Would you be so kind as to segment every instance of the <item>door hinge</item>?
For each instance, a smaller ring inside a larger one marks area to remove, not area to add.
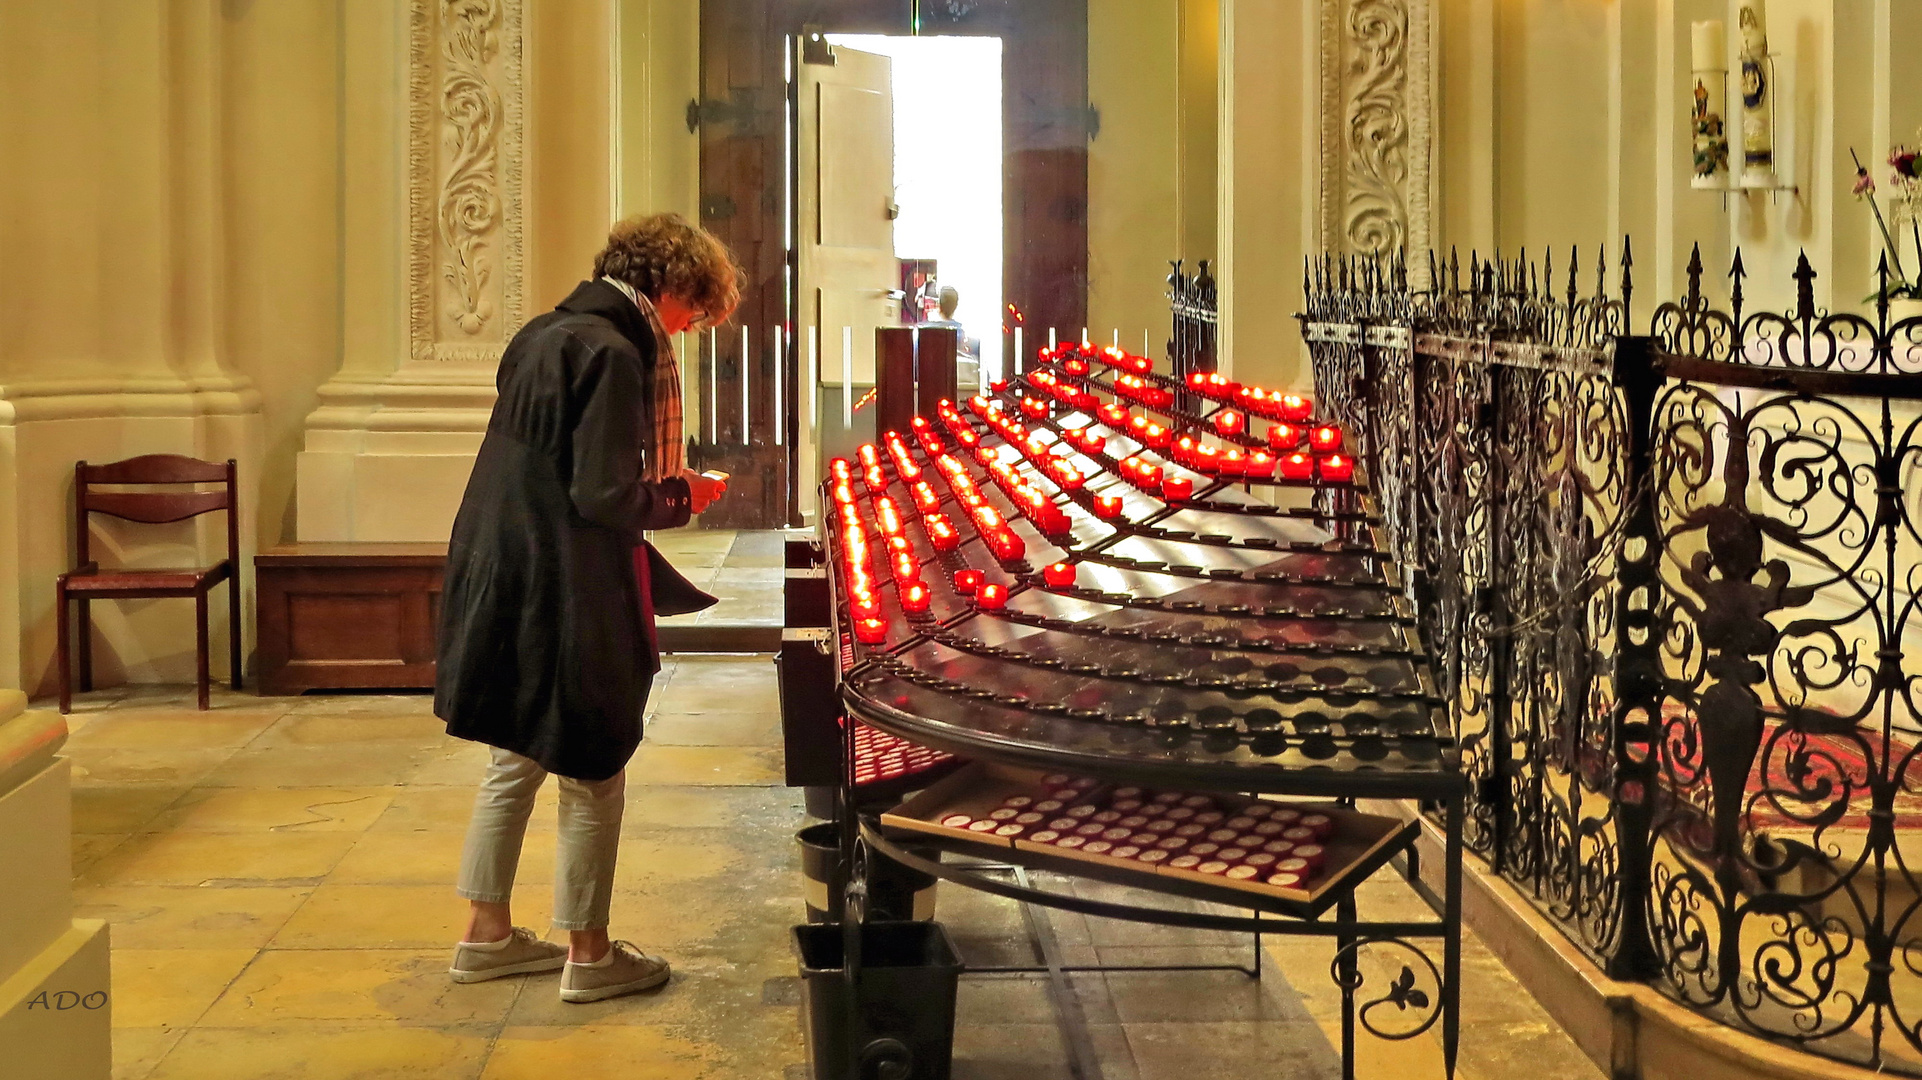
[[[748,135],[759,134],[760,114],[757,108],[756,95],[754,88],[732,88],[726,100],[690,99],[686,107],[685,119],[689,133],[696,133],[704,126],[711,124],[730,124],[735,126],[737,134]]]
[[[809,24],[802,27],[802,61],[807,64],[825,66],[837,66],[838,60],[834,48],[823,34],[819,25]]]

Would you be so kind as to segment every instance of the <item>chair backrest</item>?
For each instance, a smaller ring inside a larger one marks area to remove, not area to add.
[[[91,562],[88,514],[99,513],[136,522],[153,524],[177,522],[219,509],[227,511],[228,558],[236,572],[239,566],[236,462],[215,463],[178,455],[154,454],[96,465],[81,460],[75,467],[75,502],[78,561],[83,565]],[[216,482],[224,485],[220,490],[148,491],[95,491],[94,485],[133,486],[195,485]]]

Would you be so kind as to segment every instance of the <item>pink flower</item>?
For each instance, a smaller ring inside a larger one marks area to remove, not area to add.
[[[1876,189],[1876,185],[1866,169],[1861,169],[1852,188],[1853,194],[1858,197],[1872,195]]]

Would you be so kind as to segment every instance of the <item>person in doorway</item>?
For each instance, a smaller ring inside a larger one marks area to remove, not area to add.
[[[639,743],[644,705],[658,663],[653,618],[698,610],[716,602],[677,573],[642,537],[643,531],[681,527],[725,492],[724,481],[686,469],[675,333],[724,321],[738,303],[740,270],[720,241],[674,214],[620,221],[594,263],[594,279],[580,284],[554,311],[531,320],[506,347],[497,376],[499,395],[453,528],[442,601],[435,708],[452,735],[493,747],[467,832],[456,891],[470,903],[467,930],[456,950],[450,973],[459,983],[562,968],[561,999],[588,1002],[658,986],[669,978],[668,962],[608,936],[609,911],[624,800],[624,768]],[[553,926],[570,934],[565,947],[513,924],[509,904],[523,838],[538,790],[550,772],[560,777],[559,835]]]
[[[924,328],[951,328],[957,332],[957,387],[972,391],[979,386],[980,341],[978,337],[969,337],[963,324],[954,318],[959,302],[958,290],[951,286],[942,286],[938,293],[937,304],[940,318],[923,324]]]

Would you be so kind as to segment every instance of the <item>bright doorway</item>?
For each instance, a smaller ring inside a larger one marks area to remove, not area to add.
[[[796,55],[799,105],[793,140],[798,199],[795,236],[797,343],[811,342],[814,437],[800,445],[800,476],[816,476],[828,458],[847,455],[872,438],[873,332],[876,325],[958,324],[964,345],[956,383],[963,394],[998,376],[1004,366],[1002,44],[996,37],[928,37],[833,34],[825,40],[837,58],[811,65],[805,43]],[[949,322],[938,305],[946,291],[956,303]],[[810,491],[798,492],[804,513],[811,509]]]

